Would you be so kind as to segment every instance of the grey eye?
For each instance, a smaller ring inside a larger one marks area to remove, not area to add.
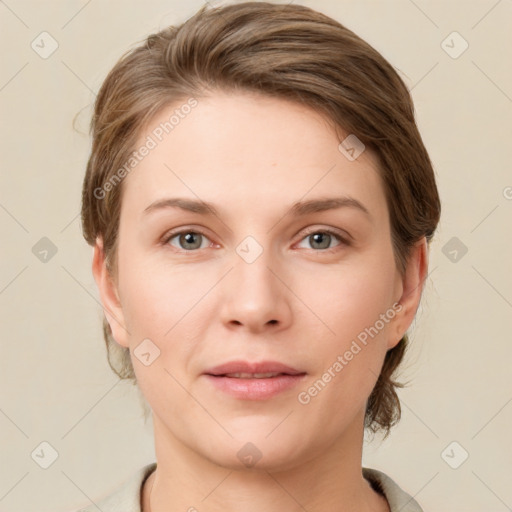
[[[301,244],[306,240],[309,242],[310,248],[319,250],[323,250],[330,249],[341,243],[341,238],[337,235],[328,231],[322,231],[320,230],[309,234],[302,239]],[[332,241],[337,241],[338,243],[334,245],[330,245]]]
[[[188,251],[197,249],[204,248],[202,243],[208,240],[205,236],[200,233],[192,231],[183,231],[185,232],[178,233],[169,238],[168,242],[175,247]],[[171,243],[173,239],[178,239],[178,245]]]

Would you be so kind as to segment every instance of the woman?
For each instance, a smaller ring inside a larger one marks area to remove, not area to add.
[[[335,20],[304,6],[250,2],[214,9],[205,7],[181,26],[164,29],[124,56],[108,75],[98,95],[92,125],[93,145],[83,186],[82,223],[86,241],[94,247],[93,272],[105,311],[104,330],[111,366],[121,378],[134,379],[152,410],[157,462],[144,467],[114,493],[97,503],[102,511],[317,511],[422,511],[418,503],[383,472],[361,466],[364,429],[388,432],[401,416],[393,376],[406,350],[408,329],[418,308],[428,265],[428,247],[440,218],[440,203],[432,165],[416,126],[411,95],[391,65],[373,48]]]

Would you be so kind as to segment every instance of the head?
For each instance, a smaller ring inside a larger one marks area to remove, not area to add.
[[[424,281],[427,251],[440,217],[440,203],[432,165],[417,128],[410,92],[391,65],[374,48],[336,21],[305,6],[250,2],[214,9],[205,7],[182,25],[161,30],[122,57],[108,75],[98,95],[91,127],[93,142],[83,186],[82,223],[85,240],[95,248],[94,270],[105,311],[103,328],[110,366],[121,377],[138,383],[152,408],[176,435],[186,439],[185,425],[176,420],[185,409],[185,389],[195,393],[230,432],[268,432],[278,416],[267,413],[291,402],[283,395],[272,402],[251,402],[247,410],[255,414],[237,417],[230,402],[221,401],[201,380],[204,369],[234,359],[281,359],[307,372],[306,388],[295,389],[295,422],[303,423],[301,433],[290,427],[293,439],[311,447],[312,430],[325,424],[333,436],[361,411],[365,429],[388,431],[400,419],[396,374],[408,344],[407,330],[414,318]],[[356,199],[367,211],[352,205],[322,211],[317,205],[299,217],[292,205],[300,201],[344,196]],[[173,208],[146,208],[167,196],[212,204],[202,213]],[[147,367],[135,354],[145,338],[160,355]],[[251,236],[245,248],[255,257],[249,264],[239,248]],[[339,367],[334,362],[349,350],[353,355]],[[188,420],[200,424],[199,407]]]

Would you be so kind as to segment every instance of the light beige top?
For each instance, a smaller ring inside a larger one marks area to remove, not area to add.
[[[98,512],[98,509],[104,512],[141,512],[141,500],[143,484],[148,477],[156,468],[156,463],[151,463],[141,468],[122,484],[112,493],[104,497],[97,503],[81,509],[75,512]],[[381,471],[369,468],[362,468],[364,477],[368,480],[374,489],[385,496],[389,504],[391,512],[423,512],[418,503],[408,494],[401,489],[391,478]]]

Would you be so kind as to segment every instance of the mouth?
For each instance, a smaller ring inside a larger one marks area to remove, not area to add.
[[[289,375],[294,376],[307,373],[277,361],[272,361],[252,362],[240,360],[228,362],[206,370],[204,373],[208,375],[235,378],[273,378],[282,375]]]
[[[236,372],[220,373],[217,369],[216,373],[205,373],[204,376],[213,388],[238,400],[261,401],[267,400],[292,389],[298,385],[306,376],[306,372],[300,372],[296,370],[290,369],[290,373],[281,371],[253,372]]]
[[[282,373],[274,372],[268,373],[240,373],[218,374],[206,374],[215,377],[223,377],[241,379],[268,379],[288,375],[290,376],[305,375],[305,373],[295,374]]]
[[[222,364],[206,371],[203,375],[215,389],[239,400],[254,400],[258,401],[267,400],[293,388],[306,377],[306,372],[276,361],[251,362],[239,360]]]

